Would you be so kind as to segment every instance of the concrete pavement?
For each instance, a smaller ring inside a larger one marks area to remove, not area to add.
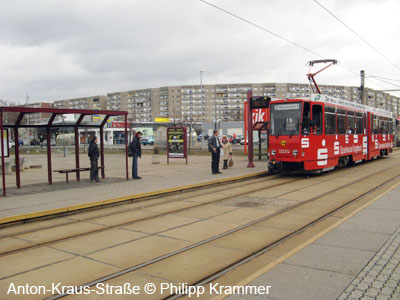
[[[226,298],[230,300],[246,299],[303,300],[317,299],[319,300],[390,299],[400,300],[400,186],[397,187],[316,241],[247,285],[252,286],[271,286],[271,291],[269,295],[236,295]]]
[[[65,181],[65,174],[53,173],[53,185],[47,185],[47,164],[46,155],[42,154],[24,155],[29,164],[42,164],[42,169],[25,169],[21,174],[21,189],[16,189],[15,184],[15,173],[6,176],[7,188],[7,197],[0,197],[0,224],[16,216],[20,217],[42,212],[61,211],[67,207],[78,207],[115,199],[123,199],[134,195],[174,189],[183,186],[199,185],[240,176],[246,176],[256,173],[266,171],[267,165],[265,161],[255,161],[255,168],[247,168],[247,156],[234,156],[234,167],[218,175],[211,175],[211,159],[210,155],[189,156],[187,166],[184,159],[170,159],[170,164],[167,164],[166,155],[160,155],[160,164],[152,164],[152,155],[144,155],[139,160],[139,174],[143,179],[126,181],[125,174],[125,161],[122,154],[110,154],[105,156],[106,178],[99,183],[89,183],[89,172],[81,172],[81,182],[76,181],[74,172],[70,174],[70,181],[68,185]],[[68,154],[65,158],[61,152],[53,154],[53,170],[75,168],[75,155]],[[88,155],[83,152],[80,156],[81,167],[89,167]],[[129,159],[129,174],[131,177],[131,159]]]

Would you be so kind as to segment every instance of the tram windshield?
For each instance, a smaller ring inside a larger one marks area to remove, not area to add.
[[[301,110],[301,103],[278,103],[276,104],[271,104],[271,110],[270,108],[271,118],[271,125],[270,127],[271,131],[271,135],[279,136],[280,135],[298,135],[300,132]]]

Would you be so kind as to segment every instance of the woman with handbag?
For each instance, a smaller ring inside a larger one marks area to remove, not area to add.
[[[232,157],[232,147],[231,143],[228,140],[226,136],[223,136],[222,139],[223,157],[223,169],[228,169],[228,159],[230,167],[234,165],[230,163],[233,162]]]

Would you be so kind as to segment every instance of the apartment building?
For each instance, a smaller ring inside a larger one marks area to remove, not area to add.
[[[154,122],[156,118],[169,118],[173,121],[189,123],[211,122],[215,120],[228,121],[242,121],[244,113],[244,103],[247,98],[247,91],[252,90],[254,96],[269,96],[273,99],[282,98],[309,97],[312,92],[310,84],[296,83],[239,83],[237,84],[193,85],[177,86],[170,86],[110,93],[103,95],[63,100],[57,100],[53,103],[55,108],[60,108],[116,110],[125,110],[129,112],[128,121],[134,123],[149,123]],[[400,97],[396,97],[384,92],[365,88],[365,100],[368,105],[393,111],[399,117]],[[361,103],[360,87],[346,86],[320,85],[321,92],[332,96],[350,101]],[[124,121],[115,117],[113,121]]]
[[[63,108],[76,109],[100,109],[104,110],[107,109],[108,98],[106,96],[102,95],[97,95],[99,96],[95,96],[76,98],[65,100],[55,100],[54,103],[54,108],[58,108],[63,109]]]
[[[22,122],[26,124],[38,124],[42,122],[44,120],[49,120],[47,119],[51,117],[49,113],[33,113],[31,114],[26,114]],[[53,108],[54,104],[53,103],[41,102],[38,102],[34,103],[27,103],[20,106],[26,107],[35,108]]]

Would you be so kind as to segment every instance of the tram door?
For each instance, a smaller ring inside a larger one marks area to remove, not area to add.
[[[302,124],[301,128],[302,128],[301,134],[304,135],[309,135],[310,133],[310,103],[308,102],[304,102],[303,113],[302,120]]]
[[[312,108],[312,120],[313,134],[316,135],[321,135],[323,131],[322,112],[322,106],[320,105],[313,105]]]

